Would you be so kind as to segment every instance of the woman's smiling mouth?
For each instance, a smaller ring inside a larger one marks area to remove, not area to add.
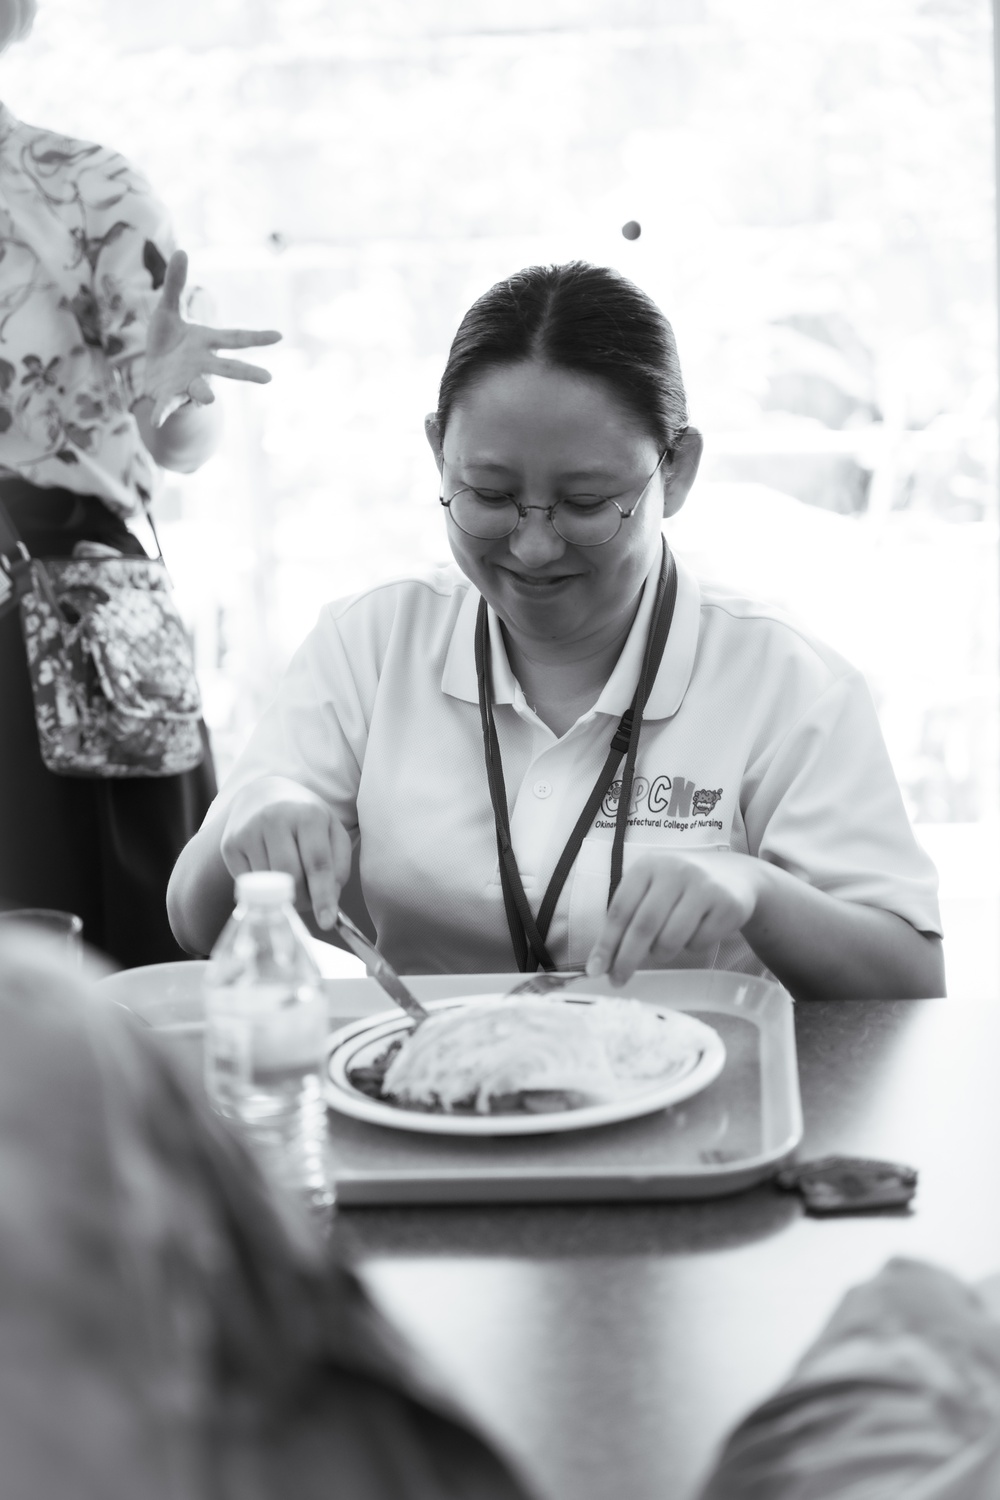
[[[516,571],[504,565],[498,565],[500,570],[517,586],[536,591],[541,590],[552,589],[572,581],[581,575],[576,573],[545,575],[533,575]]]

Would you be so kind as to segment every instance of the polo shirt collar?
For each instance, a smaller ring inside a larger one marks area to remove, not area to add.
[[[474,703],[479,702],[478,683],[475,661],[475,641],[478,612],[481,595],[470,583],[458,613],[446,657],[441,686],[444,694]],[[513,704],[521,695],[504,647],[500,621],[491,607],[487,605],[494,704]]]
[[[674,558],[677,570],[677,594],[673,618],[661,662],[643,714],[644,719],[666,719],[676,714],[682,703],[693,674],[701,621],[701,593],[697,578],[674,552]],[[629,702],[638,677],[638,665],[629,695]]]
[[[668,718],[678,711],[691,678],[697,645],[700,615],[700,590],[696,578],[675,555],[678,577],[677,600],[664,654],[643,715],[646,720]],[[620,718],[629,706],[636,687],[654,601],[660,563],[658,558],[647,576],[637,613],[621,655],[592,712]],[[440,685],[446,695],[477,704],[478,688],[475,664],[475,633],[480,593],[469,585],[455,621]],[[489,607],[490,640],[495,704],[512,704],[520,692],[504,649],[499,619]]]

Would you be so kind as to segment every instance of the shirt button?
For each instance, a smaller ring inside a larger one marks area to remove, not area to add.
[[[540,799],[547,799],[551,794],[553,789],[550,782],[543,780],[539,780],[534,784],[533,789],[534,795]]]

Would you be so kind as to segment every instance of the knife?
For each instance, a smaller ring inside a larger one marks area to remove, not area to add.
[[[393,968],[355,924],[338,908],[333,926],[349,947],[367,966],[371,976],[412,1019],[415,1027],[428,1019],[429,1013],[396,973]]]

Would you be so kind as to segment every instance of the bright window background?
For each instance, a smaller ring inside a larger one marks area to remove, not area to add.
[[[322,601],[445,554],[434,470],[421,431],[457,320],[477,293],[522,264],[579,257],[616,265],[643,285],[674,320],[695,423],[706,433],[706,467],[671,536],[700,569],[782,603],[863,668],[870,680],[909,810],[942,872],[951,993],[997,989],[998,652],[992,75],[989,0],[510,0],[66,0],[43,0],[34,36],[0,63],[2,97],[25,119],[117,147],[144,169],[167,204],[221,321],[284,329],[269,389],[220,388],[227,421],[223,450],[195,477],[168,480],[160,500],[165,549],[195,635],[207,710],[221,768],[229,764]],[[632,218],[643,230],[631,244],[619,231]]]

